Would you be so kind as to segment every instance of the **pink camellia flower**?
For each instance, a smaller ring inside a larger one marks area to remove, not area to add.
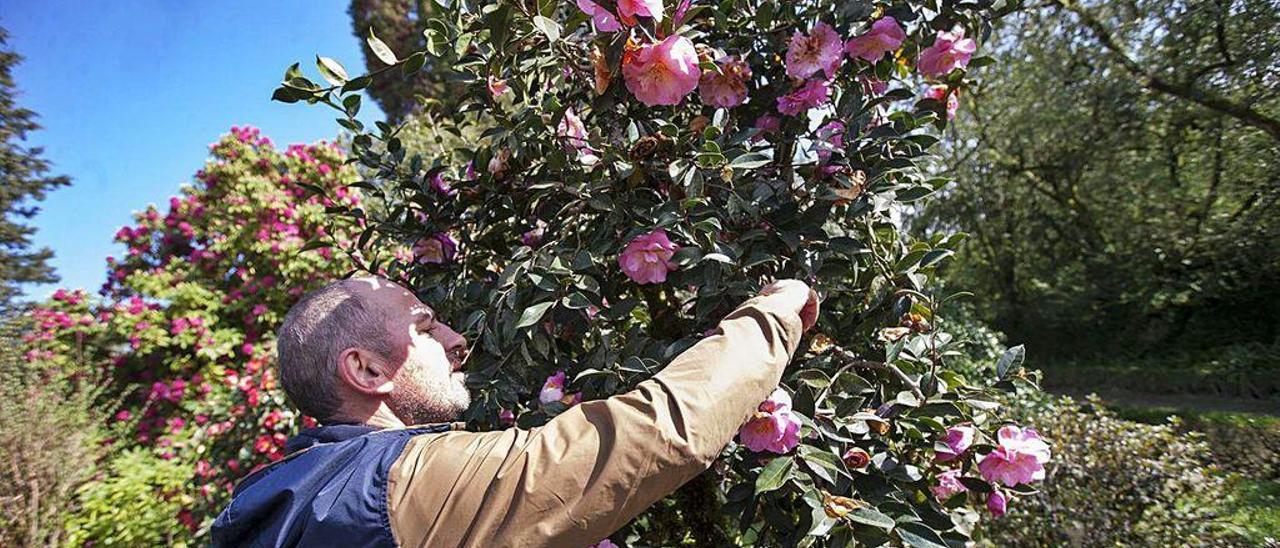
[[[637,24],[636,16],[652,17],[656,23],[662,21],[664,8],[661,0],[619,0],[616,4],[617,14],[627,26]],[[612,13],[590,0],[576,0],[577,6],[592,19],[596,29],[603,32],[614,32],[620,30],[622,26]]]
[[[970,426],[956,426],[948,428],[944,436],[939,441],[947,446],[948,450],[939,450],[935,451],[935,459],[941,462],[946,462],[954,460],[964,453],[973,443],[975,436],[975,429]]]
[[[945,501],[958,493],[968,490],[960,481],[960,470],[956,469],[952,469],[941,473],[937,477],[938,485],[929,488],[939,502]]]
[[[765,114],[757,118],[753,125],[755,132],[753,139],[763,139],[764,136],[778,132],[781,128],[781,118],[770,114]]]
[[[598,543],[588,547],[589,548],[620,548],[614,543],[608,539],[604,539]]]
[[[886,53],[893,51],[899,48],[906,37],[905,31],[893,17],[886,16],[873,23],[869,31],[850,40],[845,46],[846,53],[852,58],[860,58],[869,62],[876,62]]]
[[[885,81],[862,75],[857,79],[860,84],[865,95],[874,96],[878,96],[883,94],[887,91],[889,83]]]
[[[1003,516],[1006,512],[1007,508],[1007,497],[997,489],[992,491],[988,497],[986,504],[988,510],[992,512],[993,516],[998,518]]]
[[[600,6],[589,0],[577,0],[576,5],[591,18],[594,25],[597,30],[603,32],[614,32],[620,30],[621,26],[612,13]]]
[[[421,239],[413,245],[413,251],[416,261],[422,264],[442,264],[452,261],[456,255],[457,241],[451,236],[446,233],[438,233]]]
[[[663,18],[664,8],[663,4],[661,0],[618,0],[617,5],[618,14],[625,24],[634,25],[636,22],[635,18],[640,16],[653,18],[655,22],[661,22]]]
[[[701,75],[697,54],[691,41],[683,36],[671,35],[659,43],[646,45],[625,53],[622,62],[622,70],[626,87],[640,101],[648,106],[677,105],[698,86]]]
[[[565,112],[563,117],[557,127],[557,136],[564,140],[564,147],[567,152],[576,152],[582,150],[590,150],[587,141],[587,131],[582,121],[576,114],[572,108],[568,108]]]
[[[728,56],[717,61],[721,72],[707,71],[702,74],[699,86],[699,93],[704,104],[715,107],[729,108],[743,104],[747,97],[747,90],[746,83],[750,80],[752,73],[748,64],[734,56]]]
[[[544,404],[562,400],[565,396],[566,373],[563,371],[558,371],[546,379],[542,388],[539,394],[539,401]]]
[[[820,164],[825,164],[829,161],[833,149],[842,149],[844,146],[844,136],[846,129],[845,124],[839,120],[834,120],[819,128],[815,133],[818,141],[823,144],[817,146],[817,152]]]
[[[753,451],[760,452],[767,451],[782,454],[789,452],[799,444],[800,421],[791,411],[791,398],[783,389],[776,389],[766,400],[759,405],[758,410],[740,429],[738,434],[742,444]]]
[[[487,77],[487,88],[490,93],[492,98],[496,100],[496,99],[510,91],[510,87],[505,79],[498,79],[491,75]]]
[[[794,116],[798,115],[827,102],[830,96],[830,89],[827,83],[821,80],[810,80],[788,94],[778,98],[777,103],[778,111],[783,114]]]
[[[937,32],[934,43],[922,51],[919,56],[917,67],[920,73],[927,77],[939,78],[958,68],[966,67],[976,49],[976,44],[972,39],[964,38],[964,29],[958,29],[952,32]]]
[[[669,260],[681,247],[671,241],[664,230],[660,228],[649,233],[638,236],[630,241],[618,258],[619,264],[625,274],[638,284],[652,284],[665,282],[668,273],[677,269],[676,265]]]
[[[504,409],[500,411],[498,418],[500,423],[504,425],[511,425],[515,424],[516,419],[515,415],[513,411],[509,409]]]
[[[523,233],[520,239],[522,244],[531,247],[537,246],[543,239],[547,225],[545,222],[540,219],[536,221],[534,228]]]
[[[435,191],[443,195],[451,197],[456,195],[459,192],[451,186],[447,179],[445,179],[443,172],[438,172],[430,178],[430,187]]]
[[[1001,428],[998,432],[998,444],[996,449],[984,456],[978,466],[983,477],[989,482],[997,482],[1010,486],[1042,480],[1045,476],[1044,464],[1048,463],[1051,457],[1049,445],[1043,441],[1034,429],[1023,429],[1010,425]]]
[[[959,106],[958,97],[958,91],[951,92],[949,87],[944,85],[936,85],[930,87],[924,94],[925,98],[937,101],[946,105],[946,116],[949,121],[954,119]]]
[[[804,79],[821,70],[830,79],[834,77],[843,60],[841,39],[831,26],[819,21],[807,36],[797,31],[793,34],[785,59],[786,63],[786,74],[792,78]]]

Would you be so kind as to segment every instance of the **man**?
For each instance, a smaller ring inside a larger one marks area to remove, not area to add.
[[[211,530],[215,546],[547,546],[577,548],[601,541],[650,505],[708,468],[740,426],[776,386],[804,331],[813,325],[818,312],[816,296],[804,283],[792,280],[775,283],[723,319],[716,331],[673,360],[664,370],[626,394],[573,406],[540,428],[475,433],[458,430],[448,424],[471,403],[461,369],[466,357],[466,341],[409,291],[378,277],[338,281],[305,296],[288,314],[278,336],[280,381],[294,405],[324,425],[301,433],[288,443],[289,456],[245,478]]]

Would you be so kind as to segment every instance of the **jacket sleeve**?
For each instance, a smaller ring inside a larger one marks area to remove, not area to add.
[[[707,469],[759,404],[775,388],[801,337],[801,321],[795,311],[780,310],[778,300],[762,295],[749,300],[719,323],[720,333],[702,340],[672,361],[664,370],[625,394],[575,405],[540,428],[507,430],[484,433],[456,432],[422,435],[411,440],[390,471],[388,482],[388,511],[392,530],[400,546],[527,546],[584,547],[608,536],[656,501]]]

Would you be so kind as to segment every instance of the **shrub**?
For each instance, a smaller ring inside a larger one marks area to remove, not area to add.
[[[184,491],[184,485],[191,475],[186,463],[159,458],[154,452],[141,448],[127,450],[114,456],[102,477],[83,486],[78,493],[81,507],[69,518],[67,544],[77,546],[86,544],[112,546],[187,546],[186,540],[194,531],[195,523],[183,509],[193,504],[192,496]]]
[[[325,104],[340,111],[365,180],[359,185],[379,206],[334,212],[368,224],[353,246],[415,245],[415,258],[385,265],[390,275],[410,287],[475,341],[467,382],[478,392],[465,418],[476,426],[496,426],[505,412],[523,426],[541,425],[566,407],[537,397],[545,378],[559,391],[599,399],[631,388],[690,345],[744,299],[775,278],[808,279],[825,297],[821,333],[804,342],[783,385],[804,443],[757,453],[744,443],[728,446],[717,467],[614,536],[645,544],[812,544],[961,542],[992,489],[973,464],[996,453],[996,431],[1004,424],[990,400],[993,390],[1027,382],[1019,348],[975,375],[955,369],[961,341],[944,332],[944,308],[954,300],[931,282],[961,237],[947,233],[912,239],[899,213],[947,184],[923,168],[959,91],[972,85],[965,66],[992,61],[972,56],[995,14],[986,3],[773,1],[685,2],[482,2],[441,2],[421,26],[426,43],[414,51],[396,50],[371,35],[369,48],[384,67],[354,76],[331,58],[316,59],[322,83],[311,81],[297,64],[287,69],[276,100]],[[423,104],[420,116],[429,134],[404,135],[405,125],[360,123],[361,90],[387,78],[412,77],[426,65],[458,88],[442,101]],[[945,464],[934,460],[938,446],[960,424],[973,448]],[[939,501],[932,490],[943,473],[962,474],[972,495]],[[1033,434],[1010,430],[1008,442],[1038,447]],[[840,457],[862,452],[871,463],[851,469]]]
[[[1094,397],[1081,403],[1064,396],[1016,405],[1020,420],[1044,430],[1053,443],[1055,458],[1038,493],[1026,497],[1002,519],[983,523],[982,528],[988,543],[998,546],[1216,545],[1229,542],[1220,519],[1223,511],[1220,499],[1227,480],[1218,471],[1208,444],[1201,435],[1180,432],[1177,422],[1164,425],[1150,425],[1118,419]]]
[[[105,415],[96,399],[101,392],[92,376],[73,377],[54,369],[46,369],[22,359],[22,350],[15,331],[20,327],[10,322],[0,327],[0,464],[0,541],[0,546],[55,546],[64,542],[64,520],[75,504],[75,490],[89,479],[98,460],[106,451]]]

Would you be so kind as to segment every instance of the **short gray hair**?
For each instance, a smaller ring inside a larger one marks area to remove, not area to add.
[[[355,287],[368,280],[348,279],[330,283],[305,295],[288,312],[279,330],[277,345],[280,382],[288,397],[299,410],[323,423],[339,419],[341,404],[336,376],[337,363],[341,353],[350,348],[365,348],[386,358],[390,353],[392,346],[383,313],[367,303]]]

